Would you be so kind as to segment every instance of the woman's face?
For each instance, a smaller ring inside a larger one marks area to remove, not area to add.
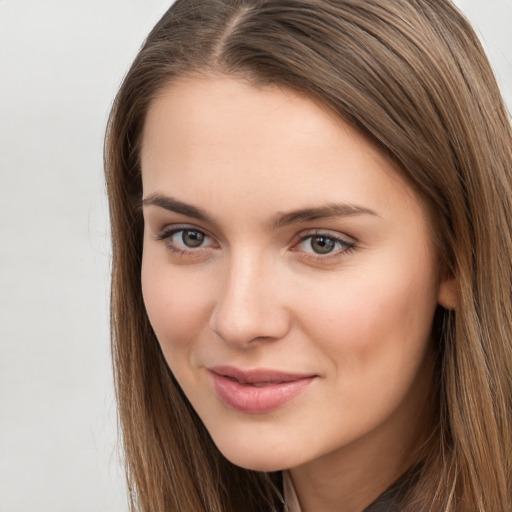
[[[221,451],[233,463],[260,471],[290,468],[351,452],[393,454],[410,449],[417,438],[430,390],[433,362],[429,339],[434,311],[448,284],[440,279],[426,208],[379,150],[330,112],[306,97],[279,87],[258,88],[228,77],[183,79],[166,88],[151,104],[143,136],[142,162],[145,231],[141,282],[148,315],[172,372]]]

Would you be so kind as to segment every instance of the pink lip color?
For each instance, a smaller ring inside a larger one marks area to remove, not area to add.
[[[213,379],[214,387],[221,400],[231,408],[247,413],[263,413],[273,410],[290,401],[298,395],[315,379],[316,375],[304,375],[292,374],[263,369],[259,370],[243,371],[233,367],[225,366],[208,368]]]

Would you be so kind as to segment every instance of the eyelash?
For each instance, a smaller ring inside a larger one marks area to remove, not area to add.
[[[290,250],[294,252],[301,252],[298,248],[307,241],[310,240],[323,238],[332,242],[335,246],[341,246],[338,249],[322,254],[314,252],[302,251],[306,259],[319,262],[326,262],[333,259],[337,259],[345,255],[349,254],[357,248],[356,242],[345,239],[328,232],[320,231],[314,231],[300,237]],[[193,232],[201,234],[205,240],[213,240],[215,239],[203,230],[189,225],[183,225],[165,229],[156,237],[156,240],[164,242],[165,246],[174,253],[184,257],[202,257],[203,251],[209,248],[201,245],[196,248],[187,248],[184,246],[178,246],[172,240],[173,236],[180,233]]]
[[[312,252],[303,251],[307,258],[315,261],[326,262],[333,259],[337,259],[341,257],[349,254],[356,249],[356,243],[343,238],[339,236],[336,236],[329,232],[315,231],[315,232],[304,235],[300,237],[299,242],[293,246],[292,251],[300,251],[294,247],[298,247],[308,240],[312,243],[313,239],[317,238],[318,239],[323,238],[333,242],[340,247],[330,252],[323,254]]]
[[[184,256],[200,256],[205,249],[203,246],[196,248],[187,248],[184,246],[178,246],[172,241],[172,237],[178,233],[193,232],[202,234],[207,239],[214,240],[211,236],[203,230],[189,225],[184,226],[176,226],[164,229],[156,238],[159,241],[164,242],[165,246],[174,253]]]

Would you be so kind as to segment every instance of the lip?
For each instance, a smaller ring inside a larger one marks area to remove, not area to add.
[[[293,399],[301,393],[316,379],[317,375],[313,374],[297,374],[268,369],[261,369],[243,370],[229,366],[217,366],[208,368],[213,380],[214,387],[220,399],[228,406],[239,411],[252,414],[265,413],[276,409]]]

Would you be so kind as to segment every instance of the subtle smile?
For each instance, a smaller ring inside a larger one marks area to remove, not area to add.
[[[212,377],[215,390],[221,400],[228,406],[241,412],[253,414],[269,412],[292,400],[303,391],[318,376],[313,374],[294,374],[264,369],[245,371],[229,366],[217,366],[208,369]]]

